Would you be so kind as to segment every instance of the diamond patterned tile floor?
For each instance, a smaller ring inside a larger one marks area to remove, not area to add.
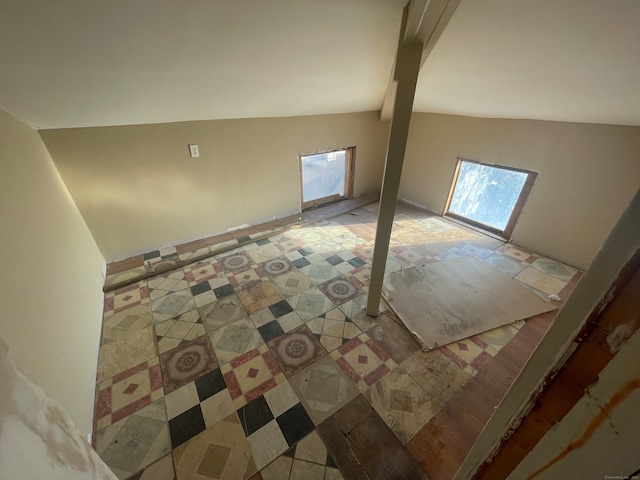
[[[396,367],[395,363],[390,356],[373,340],[364,333],[341,346],[331,353],[332,357],[340,367],[358,387],[361,392],[365,391]]]
[[[284,381],[285,377],[280,367],[265,344],[240,356],[227,363],[222,365],[221,370],[233,401],[238,408],[260,396]]]
[[[191,310],[171,319],[155,324],[154,327],[158,348],[158,352],[161,354],[187,342],[206,334],[205,329],[200,314],[197,310]]]
[[[372,318],[364,314],[375,231],[375,204],[344,215],[276,235],[105,294],[103,329],[99,359],[95,415],[96,449],[119,478],[143,480],[230,479],[336,480],[346,478],[366,478],[381,459],[365,457],[371,446],[357,446],[358,433],[342,439],[362,420],[365,429],[386,427],[404,462],[414,461],[404,446],[422,432],[463,386],[487,368],[515,336],[524,334],[526,322],[517,322],[425,354],[391,313]],[[579,273],[576,269],[510,244],[504,244],[408,206],[401,206],[396,216],[387,271],[461,255],[476,255],[542,295],[557,294]],[[155,267],[215,251],[219,246],[202,239],[186,246],[152,251],[143,257]],[[109,282],[145,270],[141,260],[109,276]],[[225,237],[225,245],[237,245],[237,241]],[[362,441],[370,441],[370,435],[362,434]],[[250,242],[252,235],[240,240]]]

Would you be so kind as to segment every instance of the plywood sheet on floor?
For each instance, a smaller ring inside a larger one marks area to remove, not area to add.
[[[424,349],[429,350],[520,320],[556,309],[554,305],[545,301],[530,290],[474,255],[458,258],[410,268],[391,273],[385,279],[384,298]]]

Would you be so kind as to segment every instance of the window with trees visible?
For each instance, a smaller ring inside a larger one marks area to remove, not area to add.
[[[464,159],[458,159],[451,190],[445,210],[445,215],[509,238],[537,175],[535,172],[504,166],[491,165]]]

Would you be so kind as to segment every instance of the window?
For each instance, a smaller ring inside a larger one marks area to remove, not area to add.
[[[300,161],[302,207],[303,209],[326,204],[341,199],[351,197],[353,188],[353,174],[355,146],[350,148],[301,156]]]
[[[457,165],[449,198],[445,211],[445,215],[485,229],[509,238],[537,174],[529,171],[509,167],[490,165],[463,159],[458,159]]]

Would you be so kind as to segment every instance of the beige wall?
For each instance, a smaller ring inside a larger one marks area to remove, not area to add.
[[[300,207],[298,154],[356,145],[355,195],[379,190],[382,176],[388,125],[380,123],[375,112],[283,118],[185,122],[181,123],[41,131],[41,136],[105,258],[112,260],[220,232],[244,224],[251,224],[298,212]],[[201,158],[189,159],[187,144],[199,144]]]
[[[65,480],[117,480],[113,474],[87,442],[80,431],[74,426],[65,411],[36,384],[25,371],[4,342],[0,338],[0,421],[0,477],[7,480],[30,479]]]
[[[40,385],[66,410],[83,434],[91,433],[93,404],[103,297],[102,292],[104,260],[63,183],[36,131],[0,110],[0,158],[4,167],[0,179],[0,219],[2,226],[2,241],[0,245],[0,257],[3,261],[0,280],[0,334]]]
[[[512,236],[515,243],[583,269],[590,263],[640,185],[640,127],[629,127],[520,120],[486,119],[414,112],[403,173],[400,196],[442,214],[450,187],[457,157],[533,170],[539,173],[536,183]]]

